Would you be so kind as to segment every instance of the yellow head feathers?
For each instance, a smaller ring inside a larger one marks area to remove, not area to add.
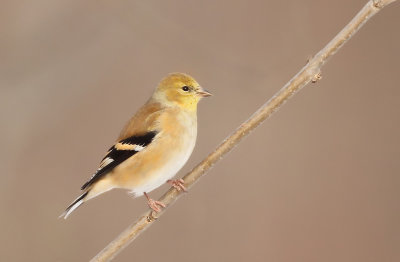
[[[183,109],[192,110],[196,110],[197,104],[201,98],[206,97],[211,95],[208,91],[204,90],[191,76],[181,73],[172,73],[163,79],[158,86],[153,96],[153,98],[157,100],[162,103],[181,107]]]

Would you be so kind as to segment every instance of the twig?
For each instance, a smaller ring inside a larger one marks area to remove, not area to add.
[[[335,37],[319,52],[276,94],[259,109],[232,134],[221,143],[214,152],[210,153],[207,157],[190,172],[183,177],[186,188],[191,188],[195,182],[199,180],[206,172],[226,154],[230,151],[246,136],[254,129],[277,110],[286,101],[295,93],[309,83],[318,81],[321,77],[320,69],[332,55],[334,55],[366,22],[383,8],[396,0],[370,0],[358,13]],[[181,193],[171,187],[159,200],[168,206],[160,213],[156,214],[150,211],[144,214],[124,231],[113,241],[90,261],[109,261],[134,240],[141,233],[153,224],[156,219],[164,213],[166,209],[180,197]]]

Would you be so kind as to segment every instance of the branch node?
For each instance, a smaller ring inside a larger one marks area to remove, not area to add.
[[[315,74],[311,80],[312,83],[316,83],[318,81],[322,79],[322,75],[321,72],[317,72],[319,73]]]
[[[382,0],[373,0],[372,3],[373,1],[373,6],[376,8],[381,9],[383,7]]]
[[[154,212],[152,210],[149,215],[146,216],[147,223],[148,221],[149,223],[153,222],[159,218],[153,215]]]

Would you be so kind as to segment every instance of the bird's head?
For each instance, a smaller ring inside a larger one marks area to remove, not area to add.
[[[191,110],[196,110],[198,102],[202,99],[200,98],[211,96],[211,93],[205,90],[190,76],[186,74],[180,73],[172,73],[163,79],[158,86],[153,96],[156,99],[162,103],[183,107],[181,108]]]

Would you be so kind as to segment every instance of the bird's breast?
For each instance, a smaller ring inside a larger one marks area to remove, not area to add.
[[[189,158],[195,146],[197,134],[197,120],[195,115],[183,113],[175,114],[166,114],[159,122],[160,125],[159,132],[152,143],[144,150],[138,153],[130,159],[124,169],[124,176],[123,187],[131,190],[136,196],[141,195],[145,192],[149,192],[163,184],[170,179],[182,168]]]

